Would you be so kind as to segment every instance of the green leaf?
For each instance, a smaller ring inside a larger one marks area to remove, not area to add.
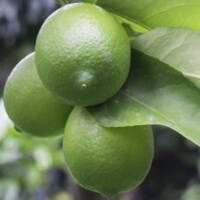
[[[189,81],[178,72],[167,65],[157,60],[147,56],[137,51],[134,51],[133,59],[134,61],[132,69],[129,79],[122,90],[114,97],[109,101],[99,106],[91,108],[89,110],[101,125],[108,127],[118,127],[142,125],[163,125],[171,128],[175,130],[198,145],[200,145],[200,91]]]
[[[133,48],[147,55],[157,59],[175,69],[182,73],[183,75],[194,83],[200,88],[200,32],[196,32],[188,29],[168,28],[159,28],[149,32],[138,37],[134,40]]]
[[[132,30],[132,31],[140,33],[144,33],[150,30],[146,27],[140,25],[133,21],[128,20],[122,17],[121,17],[118,15],[113,14],[114,18],[115,16],[116,18],[121,24],[128,25]]]
[[[147,27],[152,28],[163,26],[172,27],[181,27],[190,28],[198,30],[200,29],[200,0],[122,0],[97,0],[97,4],[108,10],[113,13],[114,13],[131,21],[133,21],[139,24],[142,24]]]

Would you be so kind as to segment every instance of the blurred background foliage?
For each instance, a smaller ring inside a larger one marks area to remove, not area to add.
[[[56,138],[44,139],[35,138],[24,134],[18,133],[13,127],[5,112],[2,100],[0,100],[0,200],[104,200],[106,199],[94,193],[85,190],[75,184],[68,174],[65,166],[61,149],[62,145],[61,137]],[[135,190],[114,199],[127,200],[200,200],[200,183],[199,179],[200,171],[200,149],[177,134],[173,131],[162,127],[154,127],[155,139],[155,158],[150,173],[142,185]],[[3,88],[8,75],[17,62],[23,57],[34,50],[34,43],[40,26],[44,19],[59,6],[54,0],[0,0],[0,98],[2,98]]]

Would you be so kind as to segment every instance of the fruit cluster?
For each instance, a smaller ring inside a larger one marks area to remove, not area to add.
[[[95,5],[84,3],[73,3],[65,6],[57,10],[45,21],[40,30],[37,38],[35,52],[22,59],[16,66],[10,75],[7,81],[4,92],[4,101],[7,112],[18,130],[39,137],[55,136],[64,133],[64,142],[63,149],[68,169],[77,182],[85,188],[98,192],[106,196],[113,196],[121,192],[127,191],[137,186],[145,177],[150,167],[153,155],[153,138],[151,128],[137,126],[133,127],[111,128],[102,127],[93,117],[91,113],[84,107],[97,105],[106,101],[119,91],[126,80],[129,73],[131,56],[131,50],[128,36],[126,32],[119,22],[110,14],[101,8]]]

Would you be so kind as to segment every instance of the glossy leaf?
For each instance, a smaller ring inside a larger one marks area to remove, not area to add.
[[[97,0],[97,4],[110,11],[120,16],[143,25],[147,27],[152,28],[163,26],[172,27],[183,27],[190,28],[198,30],[200,29],[200,1],[198,0],[140,0]]]
[[[165,64],[164,64],[157,60],[147,56],[139,52],[135,51],[133,57],[134,62],[132,68],[129,79],[123,89],[111,100],[97,107],[90,108],[90,111],[102,126],[113,127],[134,126],[138,125],[163,125],[171,128],[175,130],[198,145],[200,145],[200,92],[192,83],[182,76],[182,74]]]
[[[188,29],[168,28],[158,28],[142,35],[136,39],[134,41],[133,47],[139,51],[147,55],[157,59],[182,73],[186,77],[196,84],[200,88],[200,32],[196,32]]]

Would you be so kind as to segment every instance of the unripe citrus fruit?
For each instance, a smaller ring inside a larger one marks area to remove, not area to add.
[[[139,126],[134,127],[112,128],[106,128],[99,126],[92,116],[83,108],[75,108],[72,112],[67,123],[64,136],[64,145],[63,149],[68,168],[75,179],[81,185],[87,189],[98,192],[106,196],[113,196],[121,192],[127,191],[134,188],[139,185],[149,171],[153,155],[153,138],[151,128]]]
[[[51,136],[61,134],[67,119],[69,113],[71,109],[71,107],[60,101],[60,99],[55,98],[43,85],[37,73],[35,64],[34,59],[34,54],[30,54],[18,63],[14,69],[9,76],[5,86],[4,95],[4,102],[6,110],[9,116],[13,121],[18,129],[36,136]]]
[[[122,26],[108,13],[99,7],[95,5],[84,3],[76,3],[67,5],[54,12],[44,23],[39,32],[36,43],[36,62],[39,75],[45,86],[51,90],[55,94],[62,98],[69,104],[86,106],[98,104],[106,100],[112,96],[118,91],[125,81],[129,72],[130,60],[130,46],[128,37]]]

